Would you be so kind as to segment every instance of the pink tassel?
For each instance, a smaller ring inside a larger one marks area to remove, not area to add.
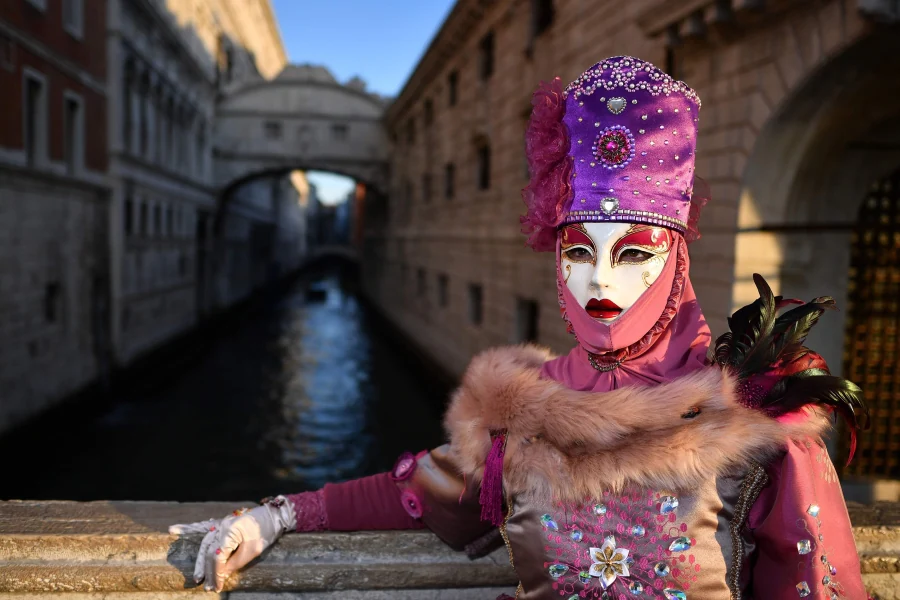
[[[496,526],[502,525],[504,516],[503,511],[503,466],[506,441],[506,430],[491,431],[492,447],[486,459],[481,486],[480,503],[482,507],[481,520],[490,522]]]

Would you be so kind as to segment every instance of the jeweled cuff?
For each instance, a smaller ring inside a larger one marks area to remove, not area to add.
[[[323,531],[329,529],[327,512],[325,508],[324,491],[319,490],[314,492],[306,492],[298,494],[285,496],[292,506],[296,520],[295,532]]]

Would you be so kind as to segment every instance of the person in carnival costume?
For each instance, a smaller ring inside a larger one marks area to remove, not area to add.
[[[828,297],[805,303],[774,296],[762,277],[754,277],[761,298],[731,316],[730,329],[714,343],[690,282],[688,244],[699,236],[696,223],[707,196],[693,172],[700,100],[693,90],[644,60],[616,56],[594,65],[563,90],[558,78],[536,90],[525,142],[532,178],[523,195],[527,208],[522,227],[533,250],[555,252],[560,307],[577,345],[563,357],[534,346],[494,348],[473,358],[444,417],[450,443],[429,452],[403,455],[390,472],[295,495],[280,496],[220,521],[172,526],[172,533],[205,533],[193,576],[211,589],[221,589],[227,576],[244,566],[287,531],[429,528],[453,547],[477,554],[499,530],[520,581],[515,597],[521,600],[658,598],[707,600],[820,598],[865,599],[856,550],[840,485],[822,439],[836,410],[848,420],[852,436],[868,416],[858,387],[829,373],[822,357],[802,345],[812,325],[835,303]]]

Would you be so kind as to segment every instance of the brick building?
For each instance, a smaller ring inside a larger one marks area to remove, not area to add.
[[[863,438],[858,471],[875,476],[900,477],[900,382],[897,374],[900,277],[897,171],[900,166],[900,35],[896,6],[867,0],[722,0],[595,2],[568,0],[459,0],[387,114],[392,140],[391,181],[387,197],[370,203],[366,249],[366,285],[383,310],[429,354],[457,373],[477,350],[493,345],[533,340],[562,352],[573,344],[559,319],[552,257],[525,249],[517,218],[524,210],[519,191],[528,183],[522,139],[536,82],[558,76],[567,83],[601,58],[625,53],[650,60],[696,89],[702,100],[696,169],[712,186],[713,200],[700,219],[704,238],[692,246],[692,279],[715,335],[722,332],[729,312],[757,297],[750,275],[761,272],[779,293],[806,299],[830,293],[845,310],[825,316],[811,341],[839,374],[842,370],[866,388],[876,416],[875,430]]]
[[[0,381],[3,409],[0,413],[0,430],[35,413],[62,396],[101,376],[109,368],[108,327],[109,297],[107,151],[106,112],[106,0],[8,0],[0,4],[0,228]]]

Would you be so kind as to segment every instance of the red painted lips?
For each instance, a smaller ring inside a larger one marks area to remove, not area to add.
[[[613,302],[607,299],[599,300],[595,299],[591,299],[587,304],[585,308],[586,312],[593,318],[598,319],[612,319],[618,317],[623,310]]]

